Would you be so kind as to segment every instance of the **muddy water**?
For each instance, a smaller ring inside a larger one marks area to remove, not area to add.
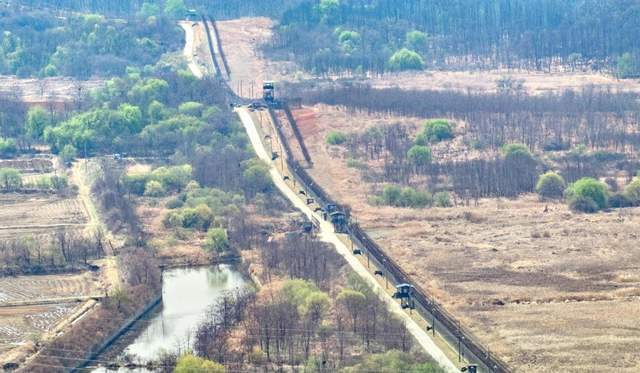
[[[169,352],[178,352],[187,350],[192,347],[194,331],[197,326],[203,319],[208,308],[218,300],[224,293],[242,288],[248,284],[247,280],[230,265],[220,265],[213,267],[170,269],[163,273],[163,299],[159,310],[154,313],[147,319],[142,319],[132,327],[143,331],[124,350],[122,354],[132,357],[135,362],[142,363],[155,359],[164,351]],[[103,368],[97,368],[92,372],[108,372]],[[119,372],[132,372],[129,370],[120,368]],[[135,370],[135,372],[143,372],[146,370]]]

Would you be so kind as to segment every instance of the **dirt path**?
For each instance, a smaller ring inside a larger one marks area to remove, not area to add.
[[[319,240],[334,245],[339,254],[343,256],[347,262],[356,273],[368,282],[377,293],[380,298],[397,317],[404,321],[407,328],[423,349],[439,364],[446,370],[450,372],[458,372],[458,369],[434,342],[423,328],[401,308],[399,304],[385,291],[367,269],[351,252],[334,231],[332,224],[323,220],[322,217],[312,211],[283,180],[281,173],[273,164],[262,142],[255,124],[246,108],[240,108],[236,110],[246,130],[254,149],[259,158],[270,164],[270,174],[275,185],[293,205],[310,218],[315,217],[320,223],[320,229]]]
[[[91,182],[88,169],[90,166],[88,160],[85,159],[74,162],[70,179],[72,183],[78,187],[78,198],[84,206],[88,219],[85,229],[87,233],[92,234],[97,230],[102,230],[106,243],[105,247],[106,255],[111,256],[115,255],[114,250],[114,245],[119,246],[121,239],[116,238],[102,222],[99,217],[98,210],[91,196]]]
[[[198,28],[201,27],[200,23],[195,23],[188,21],[180,21],[179,24],[185,32],[185,45],[183,51],[183,56],[187,59],[189,68],[193,75],[199,79],[203,78],[203,73],[198,64],[194,58],[194,56],[197,52],[195,40],[196,33],[194,32],[194,28]]]

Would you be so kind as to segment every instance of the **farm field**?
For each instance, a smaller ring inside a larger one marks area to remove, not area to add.
[[[478,203],[450,208],[412,209],[371,205],[368,201],[383,188],[379,183],[362,181],[367,172],[347,165],[347,155],[344,147],[328,146],[324,140],[330,130],[359,133],[369,127],[401,122],[413,127],[420,119],[349,112],[322,105],[293,110],[315,165],[309,171],[316,181],[341,203],[350,206],[358,222],[421,286],[441,302],[493,352],[498,354],[516,369],[547,372],[564,371],[601,371],[615,359],[619,372],[637,370],[637,344],[640,340],[633,325],[639,322],[640,277],[637,272],[640,253],[636,245],[640,228],[640,207],[591,215],[572,213],[564,203],[540,202],[536,195],[525,195],[515,199],[480,199]],[[438,156],[439,147],[434,147],[434,157]],[[588,351],[588,359],[579,353]],[[365,167],[376,167],[375,161]]]
[[[61,197],[50,194],[22,194],[12,193],[10,194],[0,194],[0,204],[3,208],[0,212],[0,238],[13,238],[30,234],[41,235],[39,234],[53,233],[57,230],[66,228],[82,230],[87,221],[86,213],[81,202],[76,197]]]
[[[9,276],[0,278],[0,362],[20,361],[33,351],[29,346],[32,342],[51,337],[57,332],[58,328],[87,304],[88,297],[100,296],[106,280],[102,280],[100,272],[75,272],[71,273]],[[17,193],[0,193],[0,240],[8,245],[16,241],[32,242],[30,248],[39,247],[39,254],[31,251],[30,256],[35,259],[41,254],[46,260],[37,262],[46,265],[59,253],[49,252],[60,238],[59,234],[70,234],[67,238],[84,236],[88,218],[84,203],[75,195],[68,196],[49,193]],[[23,183],[28,184],[45,175],[64,174],[64,170],[57,167],[57,160],[51,156],[23,157],[0,161],[0,167],[15,168],[21,172]],[[14,267],[2,268],[10,272],[15,269],[14,254],[3,253],[3,259],[7,265]]]

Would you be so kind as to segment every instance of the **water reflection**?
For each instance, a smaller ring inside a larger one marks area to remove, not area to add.
[[[221,265],[214,267],[172,269],[164,272],[163,279],[163,297],[161,310],[148,320],[142,320],[133,327],[143,329],[139,336],[125,349],[123,353],[133,357],[136,362],[143,363],[156,358],[164,351],[171,352],[180,352],[192,347],[194,330],[203,319],[208,307],[213,304],[226,292],[243,288],[246,284],[246,280],[230,265]],[[104,372],[104,369],[98,369],[93,372]],[[136,370],[136,372],[143,372],[146,370]],[[130,371],[121,369],[122,372]]]

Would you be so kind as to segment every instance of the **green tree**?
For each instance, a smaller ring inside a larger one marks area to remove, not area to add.
[[[248,163],[248,167],[243,172],[243,179],[246,190],[253,196],[257,193],[265,193],[271,190],[273,184],[269,174],[269,167],[261,161],[253,160]]]
[[[184,18],[187,12],[187,8],[185,5],[184,0],[166,0],[164,12],[168,17],[175,19],[180,19]]]
[[[222,228],[211,228],[207,233],[206,241],[204,246],[206,250],[213,251],[220,253],[224,252],[228,250],[230,246],[226,230]]]
[[[424,62],[422,58],[419,54],[414,51],[404,48],[392,54],[389,60],[388,64],[390,69],[395,71],[414,70],[422,70],[424,67]]]
[[[51,124],[48,113],[42,108],[37,106],[33,106],[35,107],[30,108],[27,114],[25,125],[25,129],[27,136],[33,140],[38,140],[42,138],[45,128]]]
[[[23,184],[22,183],[22,177],[19,171],[15,169],[11,168],[0,168],[0,186],[3,190],[8,191],[15,191],[21,188]]]
[[[339,145],[345,143],[347,139],[347,136],[343,133],[338,131],[332,130],[327,134],[326,139],[327,144],[332,145]]]
[[[119,105],[118,110],[127,123],[127,126],[130,133],[134,134],[138,133],[142,130],[144,126],[142,112],[139,107],[126,103]]]
[[[352,326],[353,332],[356,332],[357,318],[359,313],[364,312],[364,306],[366,302],[366,298],[363,293],[352,289],[345,288],[341,290],[336,299],[337,299],[338,304],[342,305],[347,312],[351,316]]]
[[[144,195],[150,197],[159,197],[163,196],[167,193],[166,192],[163,186],[159,181],[153,180],[149,180],[146,184],[144,188]]]
[[[536,192],[543,198],[549,198],[554,199],[561,198],[566,188],[566,184],[563,178],[559,174],[550,171],[540,176],[536,185]]]
[[[181,104],[180,105],[178,109],[179,113],[186,115],[197,117],[200,117],[202,114],[204,109],[204,105],[198,102],[193,102],[189,101],[191,102],[185,102]]]
[[[395,185],[388,185],[384,187],[382,196],[384,204],[395,206],[399,205],[402,192],[401,188]]]
[[[152,16],[160,15],[161,11],[160,7],[158,4],[145,1],[142,5],[140,9],[137,14],[138,17],[145,18]]]
[[[73,161],[77,156],[77,152],[76,148],[72,145],[70,144],[66,144],[60,152],[59,155],[63,163],[65,163]]]
[[[448,207],[452,207],[453,204],[452,204],[449,193],[445,191],[435,193],[433,198],[433,202],[436,207],[440,207],[444,208]]]
[[[510,143],[512,144],[507,144],[502,147],[502,152],[506,160],[507,159],[518,159],[529,158],[529,159],[533,157],[527,146],[523,144],[515,143]]]
[[[15,140],[16,139],[8,138],[0,138],[0,157],[6,157],[8,158],[13,157],[17,154],[18,150],[17,144]]]
[[[444,140],[450,139],[454,137],[453,130],[450,124],[447,120],[441,119],[435,119],[426,122],[424,129],[424,135],[429,141],[434,142],[438,142]]]
[[[631,78],[637,76],[640,72],[638,69],[637,63],[634,58],[634,56],[630,53],[625,53],[618,57],[617,64],[617,73],[618,77],[623,79],[627,78]]]
[[[440,373],[444,372],[436,363],[420,363],[415,361],[414,357],[409,354],[395,350],[391,350],[384,353],[366,355],[360,364],[343,369],[345,373],[368,372],[393,373],[399,372],[416,373]]]
[[[147,114],[152,122],[158,122],[162,120],[167,118],[168,114],[165,105],[160,102],[156,100],[154,100],[148,105]]]
[[[421,145],[413,145],[409,150],[407,154],[408,159],[414,166],[419,167],[423,167],[431,163],[432,159],[432,155],[431,150],[429,147]]]
[[[425,49],[427,41],[427,35],[419,30],[413,30],[406,33],[405,40],[406,45],[408,49],[415,50],[421,50]]]
[[[570,206],[573,210],[591,213],[607,207],[608,197],[607,185],[595,179],[586,177],[588,178],[583,178],[570,185],[565,192],[565,194],[569,202]]]
[[[197,357],[191,354],[187,354],[180,357],[177,361],[177,363],[173,373],[225,373],[225,368],[221,364],[212,361]]]
[[[337,20],[337,15],[340,5],[340,0],[320,0],[318,5],[318,9],[321,15],[321,19],[323,23],[330,24],[334,24]]]
[[[634,178],[632,182],[625,187],[624,194],[628,199],[632,205],[636,206],[640,206],[640,176]]]

